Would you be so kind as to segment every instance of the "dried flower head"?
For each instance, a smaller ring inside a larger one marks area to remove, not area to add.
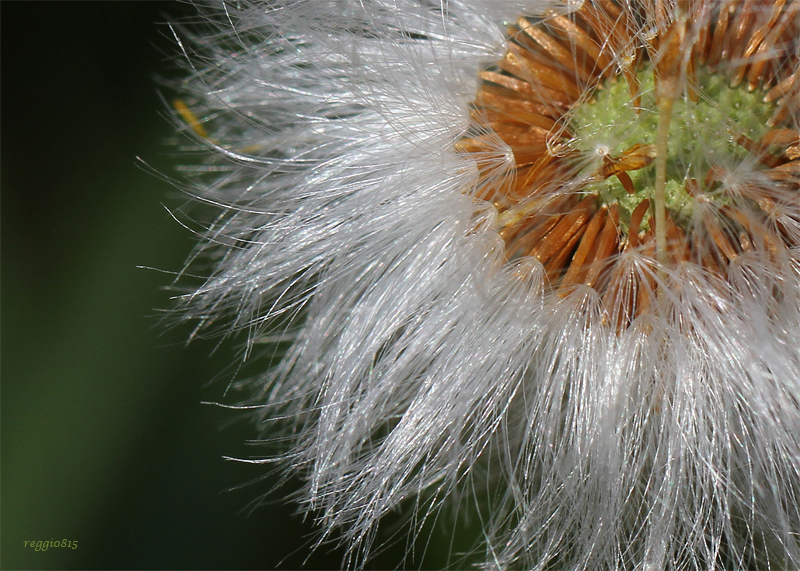
[[[661,570],[787,568],[800,564],[800,0],[588,0],[563,4],[533,0],[274,1],[208,10],[205,32],[192,38],[195,65],[176,109],[212,156],[194,171],[199,198],[220,208],[197,252],[212,265],[204,285],[184,297],[186,316],[199,320],[198,332],[226,316],[231,331],[247,330],[249,347],[270,342],[286,349],[278,364],[249,385],[267,432],[281,418],[293,443],[285,461],[307,478],[305,505],[327,532],[340,528],[356,567],[368,556],[379,519],[405,501],[416,502],[420,524],[456,492],[484,491],[475,500],[485,527],[486,568]]]

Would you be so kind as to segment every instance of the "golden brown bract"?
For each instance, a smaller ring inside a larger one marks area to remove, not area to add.
[[[543,264],[552,286],[566,292],[583,283],[598,290],[618,329],[624,329],[652,304],[664,263],[670,268],[689,261],[725,279],[728,265],[743,253],[756,251],[777,257],[798,245],[777,214],[787,200],[797,204],[800,185],[800,134],[796,128],[800,105],[800,73],[798,69],[800,1],[784,0],[765,2],[745,0],[679,2],[677,12],[659,0],[626,1],[588,0],[570,14],[552,14],[538,20],[521,17],[508,29],[508,48],[502,60],[479,74],[482,81],[474,103],[472,128],[456,147],[476,159],[481,175],[478,197],[494,204],[498,212],[498,231],[505,243],[508,260],[531,255]],[[641,103],[641,71],[653,69],[657,105],[678,97],[694,102],[705,97],[698,74],[722,74],[731,87],[753,92],[752,97],[775,103],[761,140],[753,140],[732,128],[731,140],[746,151],[753,168],[769,186],[755,182],[737,186],[734,194],[724,186],[729,171],[719,165],[710,165],[704,177],[685,176],[680,182],[688,200],[697,206],[689,220],[667,209],[665,250],[658,253],[653,200],[643,196],[621,223],[619,203],[597,195],[591,184],[615,176],[628,194],[638,193],[629,173],[649,166],[657,157],[655,144],[637,143],[615,157],[599,148],[600,164],[587,173],[587,152],[574,145],[573,112],[582,106],[591,105],[596,93],[616,81],[627,81],[629,96],[637,110]],[[711,209],[702,209],[706,194],[731,195],[731,199]],[[637,252],[636,269],[625,252]]]

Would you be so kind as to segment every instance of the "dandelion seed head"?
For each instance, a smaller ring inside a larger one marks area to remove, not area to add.
[[[202,34],[184,30],[191,69],[180,108],[195,146],[212,150],[190,175],[198,199],[217,208],[191,267],[206,268],[204,283],[183,298],[186,317],[199,321],[198,331],[246,332],[249,351],[264,345],[279,357],[263,375],[247,383],[265,431],[280,423],[292,445],[282,455],[288,469],[304,476],[303,507],[320,522],[323,542],[338,529],[349,550],[346,566],[361,567],[378,541],[377,525],[390,511],[408,506],[412,536],[451,502],[467,503],[484,528],[485,569],[703,569],[792,568],[800,565],[800,106],[800,2],[612,0],[554,3],[495,0],[323,2],[278,0],[209,9]]]

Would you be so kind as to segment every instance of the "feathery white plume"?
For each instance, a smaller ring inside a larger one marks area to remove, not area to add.
[[[205,284],[184,298],[185,315],[206,329],[220,320],[249,334],[249,346],[274,335],[292,342],[279,364],[255,381],[252,404],[265,405],[264,419],[284,418],[293,441],[287,464],[306,477],[305,505],[327,531],[342,529],[356,567],[369,554],[378,520],[405,500],[422,497],[434,510],[456,489],[491,489],[479,503],[486,522],[486,568],[573,569],[693,569],[796,568],[800,563],[800,204],[798,2],[603,0],[569,3],[492,0],[273,0],[222,4],[204,11],[204,25],[180,30],[191,70],[177,108],[212,155],[193,171],[199,199],[219,208],[195,259],[211,264]],[[770,126],[758,142],[738,131],[733,94],[756,107],[772,93]],[[699,67],[728,84],[748,80],[755,93],[695,81]],[[601,109],[605,103],[631,111],[602,123],[579,109]],[[656,85],[635,78],[651,62],[658,80]],[[660,112],[675,101],[674,119]]]

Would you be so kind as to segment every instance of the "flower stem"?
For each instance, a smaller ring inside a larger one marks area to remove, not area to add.
[[[668,261],[667,242],[666,198],[666,171],[669,136],[674,101],[680,96],[685,80],[682,74],[683,62],[686,51],[686,38],[688,17],[679,9],[677,16],[670,25],[660,49],[656,64],[656,100],[659,110],[656,140],[656,181],[654,195],[654,203],[656,223],[656,258],[659,265],[659,277],[663,280]]]
[[[665,194],[666,182],[666,169],[670,124],[673,107],[673,98],[665,97],[659,103],[659,118],[656,139],[656,178],[654,196],[654,203],[656,227],[655,231],[656,237],[656,257],[660,267],[659,274],[663,274],[668,259],[667,254],[666,198]]]

